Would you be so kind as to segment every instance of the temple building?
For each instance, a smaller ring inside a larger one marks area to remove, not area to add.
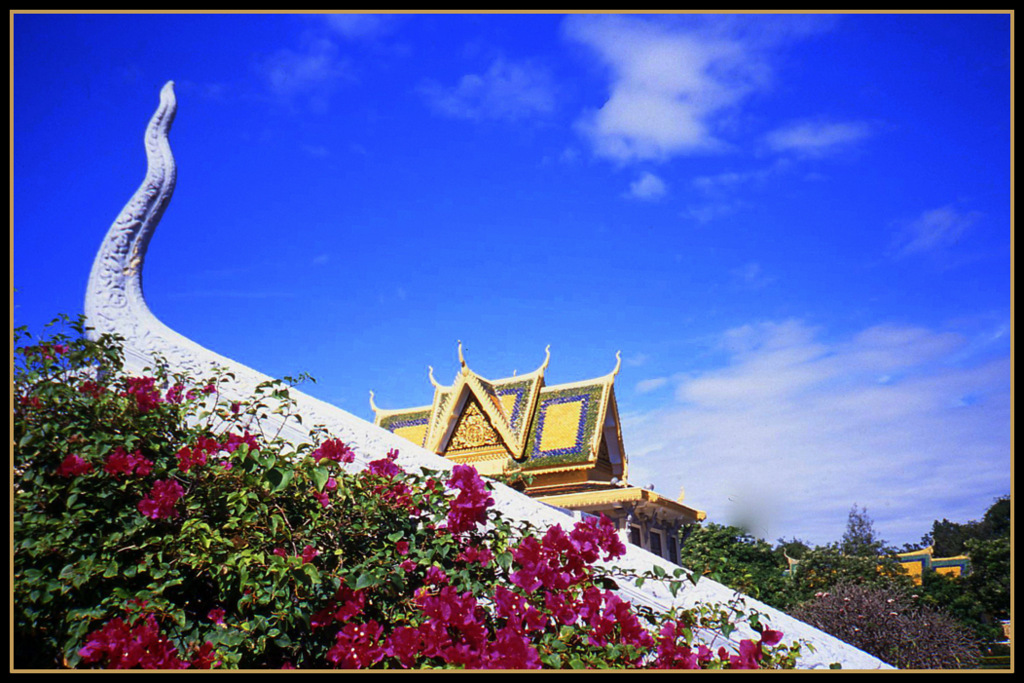
[[[910,575],[916,585],[920,585],[922,581],[922,575],[926,572],[933,572],[958,577],[965,575],[970,571],[970,560],[968,556],[962,555],[938,558],[934,556],[933,546],[929,546],[924,549],[897,554],[897,558]]]
[[[434,390],[430,405],[397,410],[377,408],[372,391],[370,399],[375,424],[455,462],[474,465],[483,476],[499,477],[518,486],[528,495],[556,507],[583,514],[603,514],[614,521],[627,540],[675,563],[679,562],[679,530],[706,518],[706,513],[659,494],[627,483],[627,463],[613,383],[622,361],[618,353],[615,370],[600,378],[548,386],[543,379],[550,357],[549,350],[542,365],[531,373],[499,379],[486,379],[468,368],[459,342],[460,370],[451,386],[438,384],[430,367],[429,377]]]

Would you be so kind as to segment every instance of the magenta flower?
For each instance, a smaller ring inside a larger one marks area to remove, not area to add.
[[[348,446],[341,441],[336,439],[332,439],[324,442],[319,448],[314,451],[312,455],[317,462],[319,462],[324,459],[330,460],[335,462],[348,463],[354,462],[355,454]]]
[[[486,567],[493,558],[493,554],[489,548],[485,547],[479,548],[475,546],[470,546],[465,549],[457,556],[456,560],[469,564],[478,563],[482,566]]]
[[[396,552],[400,555],[404,556],[408,554],[409,550],[409,543],[405,540],[396,542],[395,547]]]
[[[366,473],[386,478],[393,478],[403,473],[402,468],[394,463],[398,456],[398,450],[391,449],[384,458],[378,459],[367,464]]]
[[[134,473],[140,476],[147,476],[152,470],[154,464],[137,450],[129,455],[122,447],[118,446],[106,459],[104,465],[104,471],[115,478],[122,474],[130,475]]]
[[[155,385],[156,379],[152,377],[130,377],[126,379],[128,386],[125,395],[131,396],[135,397],[136,405],[140,412],[145,413],[149,412],[163,401]]]
[[[310,545],[306,545],[303,550],[301,554],[303,564],[312,562],[313,559],[319,555],[319,552]]]
[[[79,392],[90,396],[95,399],[98,399],[101,395],[107,391],[105,387],[90,380],[84,380],[79,386]]]
[[[77,476],[85,474],[89,472],[93,469],[93,465],[76,454],[69,454],[62,462],[56,471],[57,475],[65,478]]]
[[[360,669],[365,668],[375,663],[384,657],[385,653],[382,643],[383,630],[376,621],[371,621],[364,624],[348,623],[336,636],[336,641],[333,647],[327,652],[327,659],[337,667],[348,669]]]
[[[85,645],[79,650],[79,654],[86,663],[104,661],[106,667],[116,669],[141,668],[146,669],[181,669],[188,668],[189,664],[181,659],[165,635],[161,633],[153,615],[146,615],[144,619],[137,620],[131,627],[119,618],[113,619],[102,628],[89,634]]]
[[[138,509],[144,515],[154,520],[178,517],[178,513],[174,506],[184,493],[183,489],[177,481],[171,480],[162,480],[155,482],[149,496],[138,502]]]
[[[447,519],[447,528],[454,534],[459,534],[473,529],[486,521],[487,509],[495,503],[486,489],[486,485],[474,467],[470,465],[455,465],[448,481],[449,486],[458,490],[458,494],[451,502]]]
[[[191,661],[191,666],[197,669],[209,669],[216,668],[219,664],[216,660],[212,642],[207,641],[196,652]]]
[[[179,404],[183,402],[184,396],[183,394],[184,390],[184,386],[180,384],[176,384],[166,391],[164,399],[165,402],[173,404]]]
[[[221,608],[217,608],[210,610],[207,616],[208,619],[216,624],[220,625],[224,624],[225,610]]]

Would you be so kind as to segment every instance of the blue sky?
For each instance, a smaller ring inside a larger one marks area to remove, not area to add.
[[[429,365],[446,382],[458,369],[457,339],[474,371],[495,378],[536,369],[551,344],[548,384],[602,376],[624,357],[616,385],[632,481],[706,509],[712,522],[743,522],[766,539],[838,540],[852,504],[867,508],[884,540],[915,543],[935,519],[976,520],[1011,482],[1011,16],[1007,14],[803,15],[13,15],[13,21],[13,323],[36,329],[59,313],[80,314],[90,265],[100,240],[145,173],[142,133],[165,81],[175,80],[179,109],[170,140],[179,167],[176,194],[150,247],[144,281],[150,307],[167,325],[209,348],[271,375],[313,374],[307,392],[370,420],[369,390],[381,407],[409,407],[430,401]]]

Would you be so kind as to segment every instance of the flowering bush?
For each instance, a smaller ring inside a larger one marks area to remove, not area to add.
[[[490,487],[471,466],[456,466],[449,471],[405,472],[392,451],[360,471],[353,469],[355,455],[347,445],[314,428],[309,444],[287,444],[265,431],[260,415],[291,410],[287,386],[268,382],[247,403],[222,400],[217,378],[196,380],[156,367],[142,377],[124,376],[117,340],[92,341],[62,334],[34,346],[17,330],[14,379],[14,626],[16,667],[199,668],[462,668],[487,669],[646,667],[665,668],[745,668],[794,666],[800,646],[782,644],[782,634],[749,619],[761,638],[729,643],[739,612],[722,606],[662,615],[629,604],[615,590],[621,580],[667,579],[661,570],[648,577],[630,577],[599,566],[624,554],[623,542],[607,518],[587,518],[568,530],[555,525],[541,533],[513,524],[494,510]]]
[[[817,593],[814,599],[798,608],[794,615],[821,629],[902,669],[942,669],[977,668],[981,651],[970,631],[943,612],[921,604],[916,596],[897,586],[842,583]]]

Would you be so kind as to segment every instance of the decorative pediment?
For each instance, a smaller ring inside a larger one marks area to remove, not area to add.
[[[459,346],[460,370],[450,387],[437,383],[431,367],[429,377],[435,391],[431,406],[399,411],[385,411],[372,404],[378,425],[403,436],[439,454],[466,454],[470,452],[504,450],[516,469],[544,472],[600,468],[607,478],[625,478],[625,458],[614,395],[614,379],[621,365],[621,355],[617,354],[615,369],[607,375],[591,380],[545,387],[544,374],[550,359],[549,348],[541,366],[531,373],[494,380],[487,379],[472,370],[466,363],[460,341]]]

